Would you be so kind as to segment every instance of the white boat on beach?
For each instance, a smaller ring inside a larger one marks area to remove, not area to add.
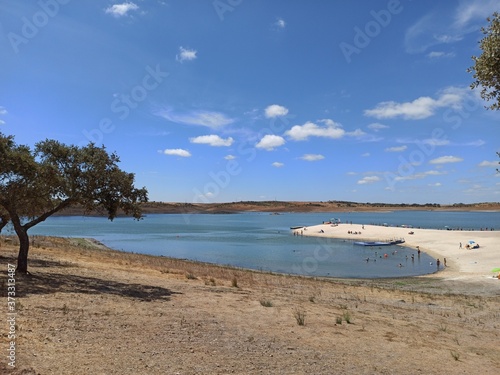
[[[364,246],[388,246],[401,244],[405,242],[405,240],[403,239],[397,239],[399,240],[381,241],[358,241],[354,242],[355,245]]]

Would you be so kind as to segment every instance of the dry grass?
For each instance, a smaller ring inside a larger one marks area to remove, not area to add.
[[[13,374],[47,373],[54,374],[85,373],[127,374],[148,373],[154,374],[173,373],[191,374],[220,373],[255,374],[259,373],[372,374],[395,373],[402,374],[425,373],[467,373],[496,374],[500,361],[500,352],[497,333],[500,327],[500,303],[498,294],[486,294],[470,285],[456,285],[455,289],[432,278],[413,278],[401,280],[327,280],[257,272],[196,262],[108,250],[89,240],[71,240],[36,237],[30,256],[31,277],[18,276],[17,367]],[[0,239],[1,264],[14,261],[15,246]],[[4,360],[0,365],[0,373],[7,371]],[[1,291],[5,294],[6,284],[2,277]],[[299,328],[297,316],[302,317],[304,325]],[[3,334],[2,345],[6,346],[7,338]]]

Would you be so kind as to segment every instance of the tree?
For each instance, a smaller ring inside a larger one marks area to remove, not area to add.
[[[147,192],[145,188],[138,189],[134,187],[134,174],[124,172],[118,167],[119,159],[115,153],[109,154],[104,147],[97,147],[92,143],[84,147],[68,146],[54,140],[46,140],[36,144],[34,150],[25,145],[17,145],[12,136],[6,136],[0,133],[0,211],[6,213],[19,239],[20,245],[16,272],[28,273],[29,229],[42,222],[55,213],[70,206],[80,205],[88,212],[98,209],[104,209],[110,220],[114,219],[121,210],[137,219],[141,218],[140,203],[147,202]]]
[[[1,206],[0,208],[0,234],[2,230],[6,225],[7,225],[10,220],[9,216],[7,212],[1,210]]]
[[[494,110],[500,110],[500,14],[496,12],[486,20],[491,23],[486,27],[481,28],[482,33],[486,36],[478,43],[483,53],[479,57],[473,56],[472,58],[475,64],[466,71],[473,74],[475,81],[469,86],[473,89],[481,87],[481,97],[487,101],[494,100],[492,105],[485,107]]]

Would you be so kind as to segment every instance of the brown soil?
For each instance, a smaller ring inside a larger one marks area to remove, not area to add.
[[[500,211],[500,203],[496,202],[487,203],[443,205],[431,204],[420,205],[416,204],[401,204],[367,203],[349,202],[339,201],[317,202],[281,201],[245,201],[241,202],[221,203],[183,203],[149,202],[141,205],[144,214],[163,213],[191,214],[194,213],[229,213],[255,211],[262,212],[273,212],[277,213],[290,212],[345,212],[376,211],[409,210],[457,211]],[[78,207],[71,207],[58,213],[58,215],[81,215],[85,213],[83,209]],[[100,215],[104,215],[104,212],[93,212],[89,214]]]
[[[1,346],[0,373],[15,374],[397,374],[497,374],[500,363],[500,289],[486,291],[474,284],[446,284],[434,277],[385,280],[323,280],[255,272],[187,261],[111,251],[89,240],[41,238],[37,240],[30,254],[30,276],[16,275],[16,369],[10,368],[5,354],[8,350],[7,325],[3,325]],[[13,244],[2,242],[0,249],[2,269],[2,312],[6,317],[7,264],[15,261],[16,250]],[[297,324],[303,315],[304,325]]]

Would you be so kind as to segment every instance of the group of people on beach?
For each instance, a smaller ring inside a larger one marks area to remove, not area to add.
[[[469,250],[470,249],[476,249],[480,248],[479,244],[478,244],[474,242],[468,244],[467,245],[466,243],[465,248]],[[459,246],[460,250],[462,248],[462,244],[460,241]]]
[[[438,270],[440,269],[441,263],[440,259],[438,257],[436,260],[436,265]],[[443,258],[443,266],[446,267],[447,267],[447,263],[446,258]],[[432,261],[430,264],[432,265]]]

